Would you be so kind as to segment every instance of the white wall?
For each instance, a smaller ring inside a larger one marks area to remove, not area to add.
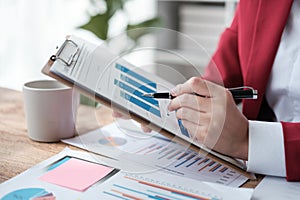
[[[101,42],[97,38],[87,31],[79,30],[75,27],[85,23],[88,20],[87,9],[90,5],[88,0],[0,0],[0,87],[6,87],[21,90],[22,84],[28,81],[36,79],[49,79],[40,72],[43,66],[50,56],[54,52],[56,47],[64,38],[67,34],[75,34],[91,41],[96,42]],[[153,16],[155,12],[155,0],[131,0],[126,7],[130,16],[130,21],[138,20],[142,20]],[[116,35],[123,29],[125,21],[122,14],[118,14],[112,21],[113,28],[109,34]]]
[[[175,24],[180,33],[171,35],[174,37],[166,37],[168,45],[166,45],[165,46],[180,56],[175,57],[171,54],[158,54],[157,58],[157,62],[162,63],[167,67],[156,67],[156,73],[160,75],[163,78],[175,84],[181,83],[193,76],[198,76],[202,75],[216,48],[221,34],[224,30],[231,22],[235,11],[235,6],[238,0],[162,0],[165,6],[163,10],[159,10],[159,15],[162,11],[164,15],[171,16],[170,24]],[[173,16],[174,10],[178,13],[177,23]],[[176,9],[171,9],[169,11],[170,6],[176,4]],[[168,44],[174,44],[171,46]],[[186,59],[181,59],[182,57]]]

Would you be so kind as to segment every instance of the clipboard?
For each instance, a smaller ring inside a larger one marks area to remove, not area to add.
[[[112,101],[108,98],[95,91],[95,90],[77,83],[73,80],[61,74],[52,72],[51,69],[54,66],[55,62],[60,62],[66,69],[77,63],[82,55],[80,47],[69,35],[54,55],[52,55],[42,69],[42,73],[49,76],[70,87],[73,87],[81,93],[91,98],[105,106],[110,107],[112,106]],[[113,105],[115,110],[125,115],[129,115],[134,120],[142,124],[146,125],[153,130],[158,132],[175,142],[185,146],[201,154],[205,155],[209,158],[215,161],[220,163],[229,168],[233,169],[237,171],[251,180],[255,180],[256,178],[254,174],[245,171],[244,166],[239,162],[233,159],[229,161],[223,157],[230,159],[229,157],[225,156],[224,157],[220,154],[216,155],[212,153],[214,151],[208,151],[203,149],[198,146],[187,141],[179,137],[165,129],[153,123],[144,117],[136,113],[129,110],[125,107],[114,103]]]

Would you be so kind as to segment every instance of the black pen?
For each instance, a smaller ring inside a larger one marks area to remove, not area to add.
[[[257,99],[258,97],[258,91],[250,88],[243,89],[245,88],[229,88],[228,90],[231,92],[234,99]],[[162,92],[160,93],[147,93],[142,95],[142,96],[151,98],[164,99],[172,99],[176,97],[174,96],[173,96],[168,92]],[[211,97],[195,93],[191,93],[194,95],[199,96],[205,98],[209,98]]]

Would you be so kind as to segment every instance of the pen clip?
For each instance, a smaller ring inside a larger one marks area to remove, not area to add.
[[[228,90],[244,90],[245,89],[254,90],[254,88],[249,86],[242,86],[240,87],[228,88]]]

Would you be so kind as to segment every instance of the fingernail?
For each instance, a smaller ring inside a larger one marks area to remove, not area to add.
[[[141,129],[142,127],[143,132],[148,133],[150,133],[152,130],[146,127],[142,126]]]
[[[120,113],[114,112],[112,114],[113,117],[121,117],[122,115]]]
[[[172,89],[171,88],[170,93],[174,96],[176,96],[177,92],[177,88],[176,87]]]

